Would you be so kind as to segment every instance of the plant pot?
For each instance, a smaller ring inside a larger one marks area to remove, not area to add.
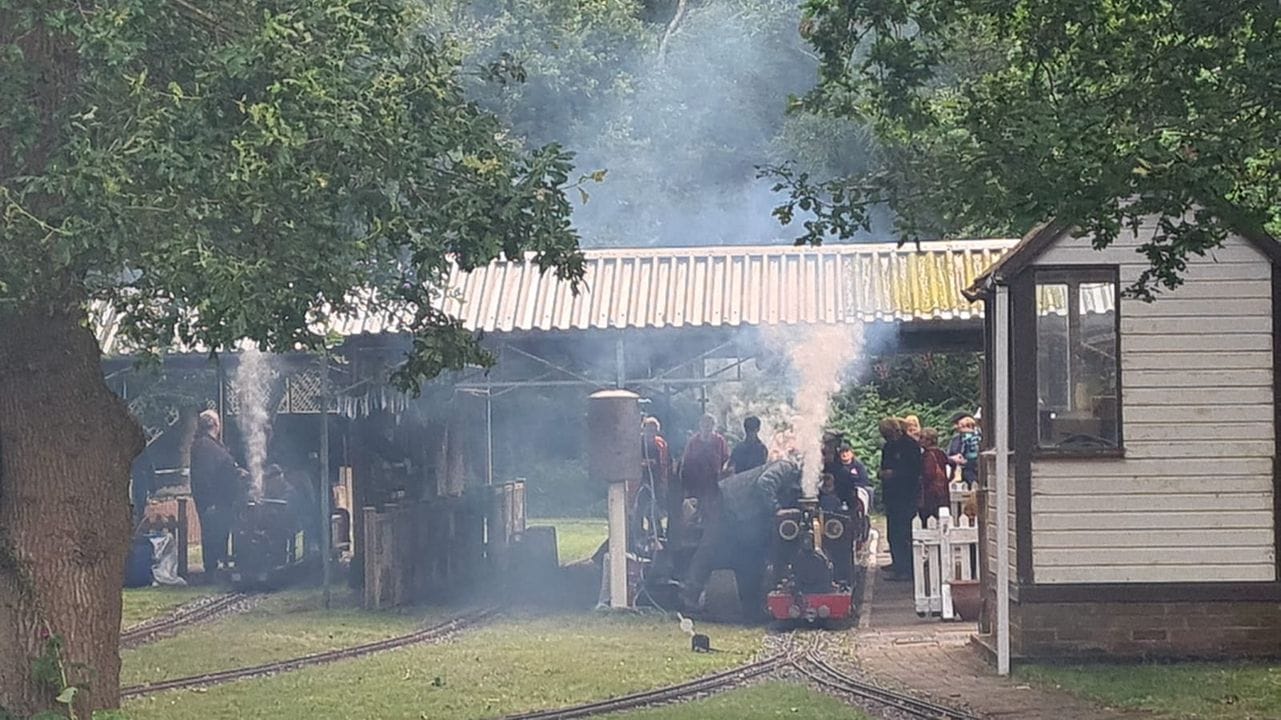
[[[962,620],[969,622],[977,621],[980,615],[982,604],[980,581],[974,580],[957,580],[950,583],[953,607]]]

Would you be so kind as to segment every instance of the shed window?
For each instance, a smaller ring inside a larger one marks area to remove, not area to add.
[[[1116,269],[1083,269],[1036,270],[1036,357],[1038,404],[1038,446],[1046,451],[1080,453],[1118,450],[1122,447],[1118,326],[1119,295]]]

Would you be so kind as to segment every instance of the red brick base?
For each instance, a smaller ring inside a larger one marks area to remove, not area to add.
[[[144,510],[144,523],[150,523],[159,524],[176,519],[178,512],[178,500],[170,498],[162,500],[152,499]],[[199,518],[196,510],[194,501],[188,500],[186,504],[188,529],[188,540],[190,545],[199,545],[201,541]]]
[[[1267,656],[1281,656],[1281,604],[1266,602],[1169,602],[1165,603],[1032,603],[1011,605],[1011,651],[1015,656],[1034,659],[1091,658],[1169,658]]]

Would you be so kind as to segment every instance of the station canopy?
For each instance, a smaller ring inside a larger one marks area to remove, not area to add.
[[[924,242],[918,246],[889,243],[844,244],[810,248],[785,245],[586,250],[586,274],[577,296],[569,284],[531,263],[500,260],[468,272],[457,268],[450,273],[441,302],[443,311],[462,320],[466,328],[488,334],[696,328],[886,322],[965,321],[981,318],[981,306],[970,302],[961,292],[1018,242],[1014,238]],[[345,337],[397,333],[401,324],[392,316],[372,314],[331,319],[327,332]],[[119,341],[120,316],[109,308],[98,305],[93,314],[99,340],[106,356],[126,354]],[[179,348],[193,353],[202,348]]]

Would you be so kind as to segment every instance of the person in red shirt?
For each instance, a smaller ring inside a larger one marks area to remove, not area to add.
[[[643,472],[639,483],[628,483],[628,507],[637,511],[637,516],[628,527],[633,527],[635,523],[652,523],[648,531],[657,534],[663,518],[666,514],[671,470],[671,460],[668,444],[661,435],[661,426],[657,418],[650,416],[644,419],[642,425],[642,454]],[[642,489],[646,489],[647,495],[641,493]]]
[[[687,443],[681,460],[680,477],[685,498],[696,497],[705,513],[709,505],[716,503],[719,498],[719,489],[718,482],[729,457],[728,445],[724,437],[716,431],[716,421],[712,415],[705,415],[700,419],[699,432],[690,437]]]

